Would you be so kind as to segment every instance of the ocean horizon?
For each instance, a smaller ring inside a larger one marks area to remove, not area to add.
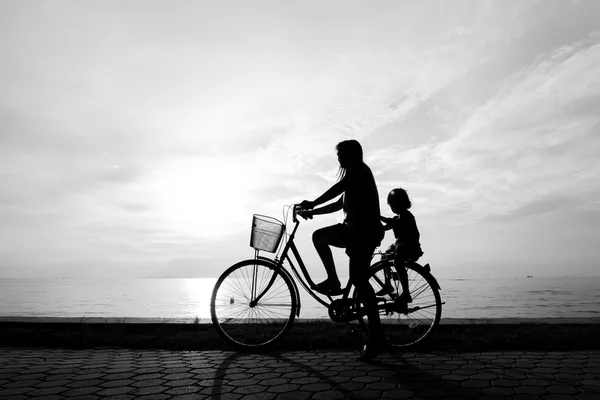
[[[0,317],[63,318],[85,319],[90,318],[134,318],[160,320],[166,322],[174,320],[197,320],[205,322],[210,320],[210,297],[217,278],[129,279],[116,280],[112,279],[4,279],[0,280]],[[600,277],[545,277],[517,278],[499,279],[438,279],[442,288],[441,295],[444,302],[442,318],[465,319],[491,319],[522,318],[530,319],[563,318],[600,318]],[[327,311],[300,287],[302,305],[299,319],[329,319]]]

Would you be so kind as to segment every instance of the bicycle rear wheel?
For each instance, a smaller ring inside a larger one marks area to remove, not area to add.
[[[377,297],[381,322],[383,326],[384,333],[393,347],[407,347],[412,346],[422,341],[432,333],[441,320],[442,304],[438,286],[431,274],[418,264],[414,263],[406,263],[405,267],[407,271],[410,291],[412,302],[408,304],[408,308],[403,310],[394,307],[394,298],[403,291],[399,281],[394,275],[390,282],[394,288],[395,292]],[[370,282],[376,293],[382,289],[385,283],[385,270],[391,268],[395,275],[395,271],[392,260],[376,267],[371,274]],[[365,316],[358,321],[368,332],[368,324]],[[356,289],[353,296],[357,298]]]
[[[297,302],[296,295],[291,278],[266,261],[253,259],[240,262],[227,269],[218,280],[213,290],[211,298],[211,317],[214,327],[224,340],[235,347],[242,349],[260,348],[273,343],[289,329],[295,320]]]

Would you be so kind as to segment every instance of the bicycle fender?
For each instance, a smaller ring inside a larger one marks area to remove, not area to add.
[[[257,256],[256,259],[267,262],[267,263],[272,264],[275,268],[277,265],[277,264],[274,260],[267,257],[261,256]]]
[[[298,287],[297,286],[296,282],[288,271],[282,268],[280,271],[288,276],[288,277],[292,283],[293,288],[295,292],[297,307],[296,312],[296,316],[299,317],[300,316],[301,304],[301,300]]]
[[[434,285],[436,289],[441,291],[441,288],[437,280],[431,273],[431,268],[429,264],[426,264],[423,266],[415,262],[415,264],[419,266],[422,271],[423,275],[428,275],[428,278],[430,278]]]
[[[297,306],[296,311],[296,316],[298,317],[300,316],[301,302],[299,291],[296,282],[287,270],[283,268],[278,267],[276,262],[272,259],[262,256],[257,256],[257,259],[265,262],[272,265],[274,269],[278,269],[281,273],[287,276],[291,282],[293,288]]]
[[[423,266],[416,262],[412,262],[412,265],[416,267],[425,277],[426,274],[428,278],[430,278],[433,284],[436,289],[441,291],[441,287],[438,282],[436,278],[431,274],[431,268],[429,264],[426,264]],[[393,260],[381,260],[371,265],[371,268],[376,268],[383,264],[384,264],[389,262],[393,264]]]

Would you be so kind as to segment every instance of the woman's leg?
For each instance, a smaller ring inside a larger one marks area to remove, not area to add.
[[[346,247],[346,243],[344,230],[344,226],[340,224],[322,228],[315,231],[312,237],[313,243],[318,254],[325,267],[328,276],[327,281],[333,286],[339,286],[340,282],[336,270],[332,252],[330,246],[342,248]]]
[[[358,293],[360,300],[364,304],[368,318],[370,334],[369,341],[369,345],[377,344],[381,344],[384,337],[380,319],[376,296],[374,290],[369,282],[370,263],[373,252],[364,252],[356,253],[350,255],[350,277]]]

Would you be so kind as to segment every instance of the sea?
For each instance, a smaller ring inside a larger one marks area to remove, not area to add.
[[[191,278],[187,279],[139,279],[111,280],[39,279],[0,279],[0,319],[19,317],[85,319],[146,319],[165,322],[195,321],[210,322],[210,297],[216,278]],[[598,319],[600,315],[600,277],[521,277],[506,279],[438,279],[442,289],[443,319],[507,319],[516,318],[535,319],[558,318]],[[318,303],[300,288],[302,305],[300,319],[328,319],[327,309]]]

